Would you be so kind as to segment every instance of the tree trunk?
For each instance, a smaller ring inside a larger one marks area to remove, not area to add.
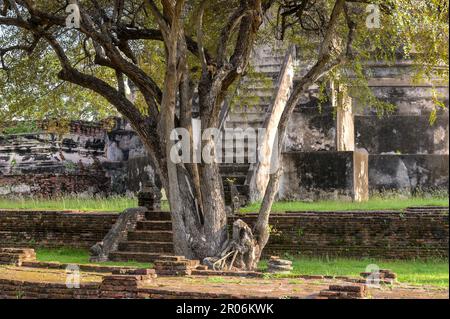
[[[205,237],[208,243],[208,248],[204,257],[212,256],[216,256],[220,253],[222,248],[228,237],[227,230],[227,219],[225,207],[223,186],[221,176],[219,172],[219,167],[215,162],[210,164],[203,164],[199,166],[200,184],[203,202],[204,223]]]

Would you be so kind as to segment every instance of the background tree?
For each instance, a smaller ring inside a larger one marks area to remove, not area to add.
[[[142,140],[168,194],[173,226],[175,252],[190,258],[222,257],[228,254],[235,267],[254,269],[269,238],[268,217],[277,192],[281,168],[271,174],[255,227],[251,229],[241,221],[235,222],[233,235],[229,240],[222,182],[217,163],[175,163],[169,159],[174,142],[171,135],[174,128],[181,127],[192,133],[194,95],[198,96],[199,117],[203,128],[218,128],[220,113],[228,104],[224,102],[231,89],[248,69],[251,52],[260,38],[270,41],[280,38],[297,44],[306,58],[314,63],[305,75],[295,83],[278,127],[280,151],[289,118],[301,96],[314,82],[338,75],[344,80],[349,69],[361,79],[365,76],[362,66],[368,59],[391,59],[399,49],[419,62],[421,76],[434,80],[437,66],[441,76],[448,77],[448,1],[393,0],[389,1],[301,0],[80,0],[78,4],[81,16],[80,27],[76,29],[66,27],[68,1],[0,0],[0,100],[4,117],[61,116],[83,115],[87,118],[97,118],[111,106],[128,120]],[[378,3],[382,13],[379,29],[367,29],[367,4]],[[127,82],[137,89],[136,99],[131,100],[126,97]],[[215,140],[212,136],[202,143],[214,156]]]

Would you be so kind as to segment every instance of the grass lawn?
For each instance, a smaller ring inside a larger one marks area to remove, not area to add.
[[[275,212],[302,211],[330,211],[337,210],[341,211],[350,210],[400,210],[410,206],[425,206],[429,205],[438,206],[448,206],[449,202],[448,195],[443,196],[425,196],[405,198],[401,197],[373,197],[369,201],[361,203],[340,201],[297,202],[275,202],[271,211]],[[52,199],[38,199],[28,198],[12,199],[0,198],[0,209],[18,209],[41,210],[62,210],[95,211],[121,212],[127,208],[137,207],[137,199],[129,197],[112,196],[107,198],[102,198],[64,197]],[[253,212],[257,212],[259,208],[259,204],[255,204],[241,208],[241,213]],[[168,211],[169,209],[167,202],[162,202],[162,209]]]
[[[137,207],[137,199],[123,196],[111,196],[107,198],[102,198],[90,197],[86,198],[82,197],[63,197],[51,199],[35,198],[20,198],[16,199],[0,198],[0,209],[17,209],[40,210],[69,210],[90,211],[121,212],[128,208]]]
[[[363,210],[401,210],[413,206],[449,206],[449,201],[448,197],[412,197],[408,198],[396,197],[389,197],[385,198],[381,197],[373,197],[366,202],[362,202],[330,201],[306,202],[275,202],[272,208],[272,212],[306,211],[340,211]],[[257,212],[260,206],[259,204],[254,204],[241,208],[241,213]]]
[[[449,288],[449,264],[448,260],[441,259],[431,260],[390,260],[388,261],[368,259],[348,259],[344,258],[328,259],[305,257],[297,257],[293,259],[293,272],[290,276],[297,274],[314,275],[351,276],[359,276],[360,273],[365,271],[366,267],[371,264],[378,265],[380,269],[389,269],[397,273],[399,282],[414,285],[430,285],[442,288]],[[266,260],[260,263],[260,269],[265,269],[267,266]]]
[[[294,270],[290,277],[301,274],[318,275],[349,276],[357,276],[364,271],[369,264],[376,264],[382,269],[390,269],[397,273],[399,282],[415,285],[430,285],[442,288],[448,288],[449,284],[449,267],[448,260],[441,259],[429,260],[399,260],[387,261],[368,259],[363,259],[359,260],[355,259],[340,258],[334,259],[326,259],[306,257],[297,257],[292,259]],[[89,264],[89,252],[84,249],[63,248],[55,249],[44,249],[36,249],[37,258],[39,261],[84,264]],[[128,266],[144,268],[152,267],[152,263],[124,262],[105,262],[96,264],[105,265]],[[260,269],[265,269],[267,265],[265,260],[260,263]]]
[[[152,263],[143,263],[130,261],[128,262],[109,262],[93,263],[89,261],[89,251],[85,249],[65,248],[50,249],[40,248],[35,249],[36,253],[36,257],[38,261],[45,262],[58,262],[66,264],[94,264],[98,265],[119,266],[125,266],[141,268],[148,268],[152,267]]]

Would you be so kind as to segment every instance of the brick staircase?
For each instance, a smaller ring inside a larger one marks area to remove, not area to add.
[[[261,46],[256,49],[252,60],[254,69],[260,76],[256,78],[244,77],[241,84],[246,89],[237,91],[240,100],[248,101],[245,105],[240,105],[232,106],[225,121],[223,130],[239,128],[245,129],[252,128],[256,130],[262,127],[265,119],[266,113],[276,90],[277,80],[284,61],[286,50],[274,50],[268,46]],[[225,163],[220,165],[220,169],[224,186],[225,198],[226,203],[229,204],[238,198],[241,205],[247,204],[249,196],[249,186],[247,183],[247,178],[251,166],[249,162],[249,153],[258,151],[248,147],[249,143],[254,143],[254,140],[246,138],[242,141],[243,148],[236,148],[236,144],[232,146],[232,153],[224,142],[222,151],[225,160],[228,154],[233,154],[232,163]],[[235,155],[239,152],[245,152],[244,163],[237,163]]]
[[[119,243],[117,251],[111,252],[109,255],[109,260],[114,261],[126,261],[153,262],[160,255],[168,255],[173,254],[173,241],[171,220],[169,212],[155,211],[149,211],[145,213],[145,219],[137,222],[135,230],[128,232],[126,240]]]

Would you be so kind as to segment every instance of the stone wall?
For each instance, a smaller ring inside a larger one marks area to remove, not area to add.
[[[368,160],[366,153],[358,152],[343,152],[330,151],[326,152],[288,152],[283,155],[283,164],[284,170],[280,182],[279,198],[282,200],[356,200],[358,201],[367,199],[368,193],[368,178],[367,174]]]
[[[270,216],[271,236],[265,254],[302,254],[314,256],[374,257],[383,258],[420,258],[448,256],[449,229],[448,208],[444,211],[422,211],[334,212],[319,212],[275,213]],[[88,248],[104,237],[117,218],[117,214],[91,213],[0,211],[0,247],[22,247],[41,246],[46,247],[71,246]],[[235,218],[241,218],[252,225],[257,217],[253,213],[229,219],[230,226]]]
[[[285,140],[284,151],[301,151],[305,152],[320,151],[336,151],[336,119],[330,102],[331,98],[329,97],[327,102],[320,103],[318,96],[319,93],[317,88],[312,87],[306,95],[302,96],[301,100],[293,112],[289,121]]]
[[[152,166],[146,155],[144,148],[138,136],[124,120],[116,119],[114,128],[109,128],[98,123],[80,122],[73,122],[63,134],[50,133],[44,125],[43,132],[5,135],[0,136],[0,196],[51,196],[73,194],[102,195],[137,193],[147,184],[154,185],[159,183]]]
[[[0,299],[98,299],[100,294],[100,284],[98,283],[80,284],[80,288],[68,288],[65,283],[60,283],[38,282],[18,280],[0,279]]]
[[[264,252],[265,255],[281,255],[285,253],[315,256],[339,256],[360,258],[364,257],[405,259],[414,258],[448,257],[449,231],[448,209],[446,213],[438,212],[397,212],[393,211],[363,212],[307,212],[272,214],[269,221],[271,229],[271,236]],[[256,215],[248,215],[241,218],[250,224],[256,223]]]
[[[404,155],[400,154],[390,154],[380,155],[380,154],[369,155],[369,184],[372,191],[394,190],[406,193],[411,192],[411,193],[424,191],[429,192],[437,190],[444,190],[448,188],[449,178],[449,155],[433,154],[408,154]]]
[[[119,213],[84,213],[52,211],[22,211],[0,210],[0,247],[60,247],[64,246],[84,248],[89,248],[96,243],[103,239],[117,219]]]
[[[342,114],[342,109],[337,107],[339,94],[332,94],[340,90],[340,85],[332,86],[324,91],[327,99],[320,99],[318,89],[314,86],[302,97],[290,119],[284,146],[286,167],[285,180],[292,180],[292,157],[300,157],[289,152],[307,152],[301,157],[304,163],[296,165],[299,170],[295,173],[307,183],[298,189],[296,179],[292,185],[288,185],[291,198],[313,200],[319,198],[304,189],[310,187],[308,176],[313,176],[318,181],[314,187],[318,192],[327,193],[330,185],[344,179],[332,176],[324,165],[321,175],[314,168],[320,166],[320,158],[327,157],[319,153],[312,155],[315,151],[333,153],[337,151],[364,150],[369,154],[369,190],[375,192],[386,189],[412,193],[420,189],[428,190],[447,188],[448,180],[449,126],[448,109],[449,101],[448,84],[436,79],[432,83],[413,81],[414,67],[411,61],[398,60],[390,65],[376,62],[366,64],[364,70],[369,78],[368,85],[374,96],[383,101],[395,106],[393,111],[380,117],[376,108],[369,104],[359,86],[345,88],[345,93],[349,95],[349,103],[352,114]],[[355,147],[343,148],[339,144],[344,139],[343,132],[348,134],[346,143]],[[436,98],[445,105],[446,109],[436,106]],[[436,111],[436,120],[430,124],[432,111]],[[331,155],[330,160],[338,160],[339,156]],[[286,193],[284,188],[281,193],[283,197]],[[324,183],[319,180],[327,179]]]
[[[386,65],[382,63],[370,63],[365,70],[370,74],[369,86],[376,97],[383,101],[388,102],[396,106],[392,113],[379,117],[376,109],[364,103],[357,95],[352,93],[353,97],[355,132],[355,143],[357,148],[366,150],[369,154],[369,182],[370,190],[376,192],[386,189],[412,193],[421,190],[447,189],[449,178],[449,121],[448,109],[449,101],[448,84],[436,79],[433,84],[424,82],[413,82],[414,66],[410,61],[404,61],[400,60],[392,65]],[[433,110],[437,110],[435,123],[430,123],[430,116]],[[447,108],[443,109],[436,105],[436,96]]]
[[[431,126],[429,115],[395,115],[379,118],[377,116],[363,115],[355,116],[356,142],[356,147],[365,149],[371,154],[448,154],[449,140],[449,122],[448,114],[441,114]]]

